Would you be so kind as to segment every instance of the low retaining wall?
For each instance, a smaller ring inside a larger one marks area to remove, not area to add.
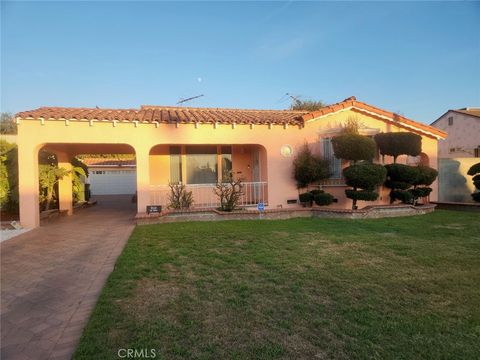
[[[328,218],[342,218],[355,219],[380,218],[410,216],[426,214],[434,211],[436,205],[431,204],[414,207],[416,206],[409,205],[369,206],[359,210],[337,209],[331,209],[318,207],[306,208],[284,209],[272,209],[261,212],[257,210],[242,210],[231,212],[221,212],[217,210],[209,209],[199,209],[184,211],[166,211],[159,214],[137,214],[135,219],[138,225],[162,223],[197,221],[247,220],[258,220],[262,219],[266,220],[287,219],[303,217]]]
[[[480,212],[480,203],[469,203],[447,202],[434,202],[438,209],[450,210],[467,211]]]

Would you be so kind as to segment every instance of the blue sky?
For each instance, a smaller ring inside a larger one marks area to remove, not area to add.
[[[44,106],[138,108],[141,104],[174,105],[179,99],[201,94],[206,96],[189,103],[190,106],[277,109],[288,108],[287,92],[305,99],[321,99],[331,104],[353,95],[360,100],[426,123],[433,121],[447,109],[480,105],[480,2],[474,2],[232,2],[189,2],[175,3],[153,2],[2,2],[1,110],[13,112]]]

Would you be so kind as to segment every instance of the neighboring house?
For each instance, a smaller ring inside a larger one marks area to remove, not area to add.
[[[314,112],[283,110],[254,110],[144,106],[139,109],[44,108],[17,113],[19,157],[20,216],[23,227],[38,227],[38,152],[42,147],[56,154],[61,167],[77,154],[134,154],[136,162],[137,213],[145,213],[147,205],[164,205],[168,204],[169,182],[183,182],[192,192],[196,207],[217,207],[219,202],[213,194],[214,184],[230,172],[244,180],[244,195],[241,200],[243,205],[254,205],[263,201],[268,208],[295,207],[299,195],[292,174],[292,161],[298,150],[306,141],[315,152],[330,160],[332,168],[332,178],[323,183],[324,189],[339,198],[338,207],[349,208],[352,202],[345,197],[345,186],[340,170],[349,164],[334,157],[330,139],[342,131],[342,125],[353,118],[358,121],[361,134],[372,136],[381,132],[411,131],[422,136],[422,154],[417,158],[400,157],[398,162],[421,163],[437,168],[437,141],[446,137],[446,132],[361,102],[352,97]],[[59,182],[60,207],[71,213],[71,204],[68,197],[71,185],[67,177]],[[379,200],[359,205],[389,204],[388,189],[381,188]],[[437,200],[437,186],[434,182],[431,200]]]
[[[445,202],[474,202],[470,194],[475,190],[472,181],[472,177],[467,174],[468,169],[474,164],[480,162],[480,108],[465,108],[456,110],[449,110],[430,125],[448,133],[448,138],[439,141],[438,149],[439,165],[439,193],[438,200]]]
[[[88,167],[89,175],[86,182],[90,185],[90,190],[91,196],[102,195],[135,194],[136,190],[136,171],[135,160],[127,160],[108,158],[82,158],[82,160]]]
[[[15,134],[2,134],[0,135],[0,139],[1,139],[11,144],[16,144],[17,142],[17,135]]]

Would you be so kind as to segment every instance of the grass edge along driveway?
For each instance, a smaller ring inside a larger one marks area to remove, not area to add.
[[[155,358],[178,359],[273,359],[306,358],[451,359],[480,357],[480,219],[476,213],[436,211],[425,216],[368,220],[325,219],[302,219],[263,221],[196,222],[137,226],[104,289],[75,354],[74,359],[115,359],[119,349],[153,349]]]

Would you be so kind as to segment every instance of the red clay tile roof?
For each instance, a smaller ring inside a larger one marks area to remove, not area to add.
[[[356,100],[356,97],[353,96],[346,99],[341,102],[327,106],[319,110],[307,114],[303,116],[303,120],[307,121],[345,109],[352,109],[353,111],[366,112],[375,117],[376,116],[385,121],[388,121],[398,126],[408,128],[412,128],[422,132],[431,134],[446,139],[447,133],[431,126],[414,121],[392,112],[387,111]]]
[[[44,107],[30,111],[20,112],[16,116],[22,118],[32,118],[80,120],[108,120],[170,123],[194,123],[247,124],[282,124],[302,125],[303,123],[301,116],[309,112],[306,111],[276,110],[249,110],[214,108],[163,107],[161,106],[142,106],[140,110],[134,109],[100,109],[78,108]]]
[[[15,115],[22,119],[39,119],[70,120],[129,121],[169,123],[193,123],[246,124],[276,124],[283,125],[287,124],[303,126],[307,121],[345,109],[352,109],[353,111],[366,112],[373,116],[401,127],[418,131],[431,136],[445,138],[447,134],[439,129],[409,119],[394,113],[383,110],[359,101],[353,96],[338,103],[327,106],[315,112],[284,110],[259,110],[239,109],[172,107],[143,105],[140,109],[103,109],[81,108],[46,107],[39,108],[35,110],[21,112]]]

